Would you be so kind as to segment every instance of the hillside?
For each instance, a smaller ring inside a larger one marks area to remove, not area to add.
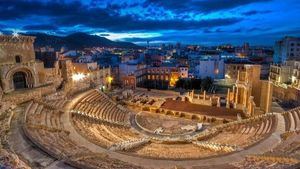
[[[71,34],[65,37],[59,36],[50,35],[42,33],[31,33],[26,35],[34,36],[36,37],[34,45],[35,45],[35,48],[38,48],[46,46],[50,46],[58,50],[59,49],[63,46],[67,47],[69,49],[80,49],[92,47],[108,47],[127,48],[138,49],[143,47],[127,42],[120,42],[112,41],[104,37],[102,37],[95,35],[91,35],[84,33],[77,33]]]

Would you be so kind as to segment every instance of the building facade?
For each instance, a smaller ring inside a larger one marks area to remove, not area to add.
[[[60,59],[53,63],[53,67],[49,68],[45,68],[43,62],[39,60],[36,60],[33,44],[35,38],[30,36],[14,36],[0,35],[0,94],[4,96],[5,101],[12,101],[16,103],[20,103],[35,98],[35,99],[47,94],[55,92],[57,90],[62,90],[66,93],[71,95],[79,91],[87,89],[91,87],[104,86],[106,88],[110,88],[111,78],[110,68],[106,68],[100,69],[96,63],[83,63],[79,64],[73,63],[71,59]],[[14,95],[9,93],[14,92]]]
[[[4,93],[8,93],[17,90],[27,88],[31,88],[38,87],[45,84],[45,75],[43,62],[35,60],[35,55],[34,51],[33,44],[35,38],[30,36],[12,36],[0,35],[0,68],[1,76],[0,74],[1,87]]]
[[[223,79],[224,77],[224,60],[222,59],[202,59],[195,62],[197,62],[196,64],[194,73],[193,73],[195,77],[200,78],[210,77],[213,79]]]
[[[284,37],[283,39],[276,42],[275,43],[274,49],[273,62],[276,63],[283,63],[288,60],[300,60],[300,38],[292,37]]]
[[[176,81],[180,78],[188,78],[188,67],[182,66],[184,67],[171,67],[165,66],[163,67],[148,67],[141,69],[137,70],[135,73],[137,86],[140,87],[152,88],[157,89],[167,89],[170,87],[175,87]]]
[[[287,64],[272,64],[271,66],[270,64],[269,78],[274,84],[278,84],[287,83],[290,81],[291,69],[291,65]]]

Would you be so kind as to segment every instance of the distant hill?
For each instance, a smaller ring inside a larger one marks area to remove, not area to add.
[[[80,49],[92,47],[110,47],[125,48],[140,49],[144,47],[142,47],[137,45],[129,42],[120,42],[112,41],[104,37],[102,37],[95,35],[91,35],[84,33],[77,33],[71,34],[67,36],[61,37],[63,36],[58,36],[50,35],[42,33],[30,33],[25,35],[35,36],[36,37],[34,45],[36,49],[37,48],[48,46],[50,46],[58,50],[63,46],[67,47],[69,49]]]

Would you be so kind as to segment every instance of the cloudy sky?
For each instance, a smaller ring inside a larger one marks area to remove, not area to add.
[[[8,34],[12,32],[41,32],[63,36],[76,32],[84,32],[106,37],[113,40],[128,41],[136,43],[143,43],[148,40],[153,43],[166,43],[178,41],[182,43],[212,45],[228,43],[236,44],[240,44],[246,41],[256,45],[272,45],[274,41],[284,36],[300,36],[300,0],[84,0],[80,1],[68,0],[63,1],[59,0],[0,0],[0,34]]]

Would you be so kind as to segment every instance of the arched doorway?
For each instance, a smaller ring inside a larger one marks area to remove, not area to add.
[[[26,74],[23,72],[16,72],[13,76],[13,80],[14,88],[15,90],[19,89],[23,89],[28,87],[27,84],[26,78]]]

